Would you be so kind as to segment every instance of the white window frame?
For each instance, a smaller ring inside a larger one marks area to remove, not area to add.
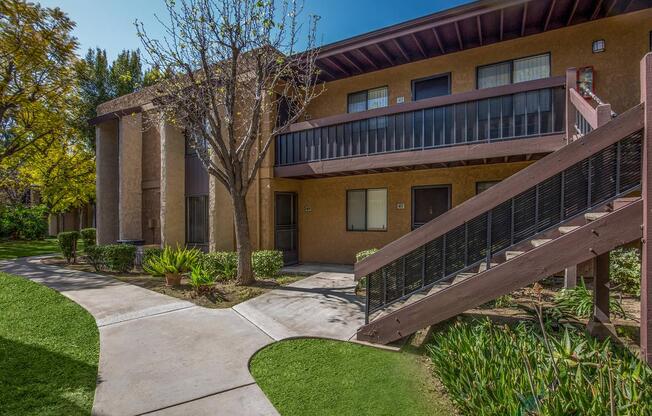
[[[369,89],[355,92],[347,94],[347,113],[353,113],[365,111],[372,109],[379,108],[383,108],[389,106],[389,91],[388,86],[382,86],[378,87]],[[354,95],[360,94],[364,93],[366,98],[365,101],[365,109],[357,111],[350,111],[350,97]],[[370,107],[370,92],[378,91],[380,90],[384,90],[386,99],[384,105]]]
[[[505,61],[497,62],[489,64],[476,67],[476,89],[480,89],[491,88],[491,87],[480,87],[480,72],[482,69],[491,67],[499,65],[509,64],[510,68],[509,81],[507,84],[497,85],[499,86],[513,84],[515,76],[515,62],[540,57],[547,56],[548,60],[548,74],[547,78],[551,76],[551,53],[549,52],[534,55],[517,58]],[[542,79],[547,77],[543,77]]]

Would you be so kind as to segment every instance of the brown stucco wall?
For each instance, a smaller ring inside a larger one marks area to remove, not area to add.
[[[568,67],[594,66],[596,94],[611,104],[616,112],[622,112],[639,102],[639,61],[649,49],[649,33],[652,29],[652,8],[643,11],[597,20],[592,22],[546,32],[539,34],[402,65],[328,83],[324,92],[310,106],[308,113],[311,119],[346,113],[347,94],[354,92],[388,85],[391,105],[396,104],[396,97],[403,96],[406,102],[411,100],[411,81],[439,74],[451,73],[451,86],[453,94],[476,89],[476,67],[506,60],[550,52],[552,76],[564,75]],[[606,52],[592,54],[592,41],[603,38],[606,42]]]
[[[501,180],[527,166],[530,162],[521,162],[438,169],[304,180],[275,179],[267,182],[268,195],[264,200],[270,204],[263,217],[264,241],[264,246],[273,247],[273,192],[296,192],[298,196],[299,255],[301,262],[353,263],[355,253],[368,248],[381,247],[411,231],[411,190],[412,186],[433,185],[451,185],[451,202],[454,206],[475,195],[476,182]],[[346,230],[346,190],[363,188],[388,188],[388,231],[353,232]],[[405,204],[404,210],[396,208],[399,203]]]
[[[143,117],[142,152],[142,237],[147,244],[160,244],[160,136],[159,127],[155,117],[151,114],[145,113]]]

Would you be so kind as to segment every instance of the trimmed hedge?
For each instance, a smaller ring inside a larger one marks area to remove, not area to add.
[[[81,239],[84,244],[84,251],[88,250],[88,248],[96,245],[96,229],[94,228],[85,228],[80,230]]]
[[[103,260],[106,267],[112,271],[122,273],[127,272],[133,269],[135,260],[136,250],[136,246],[127,244],[112,244],[110,245],[101,246],[103,251]]]
[[[6,238],[32,240],[38,240],[46,237],[48,227],[46,217],[46,207],[41,205],[38,206],[28,207],[21,205],[4,207],[0,212],[0,237]]]
[[[85,255],[86,261],[94,267],[95,271],[100,272],[105,267],[104,260],[104,246],[93,245],[85,247]]]
[[[283,260],[283,252],[276,250],[263,250],[259,251],[255,251],[252,255],[252,266],[255,276],[260,277],[274,277],[278,275],[284,263]]]
[[[77,247],[77,242],[80,237],[80,233],[76,231],[60,232],[57,237],[58,243],[64,257],[68,263],[76,261]]]
[[[219,280],[230,280],[235,278],[237,274],[237,268],[238,258],[236,252],[211,252],[201,256],[200,266],[205,272]]]

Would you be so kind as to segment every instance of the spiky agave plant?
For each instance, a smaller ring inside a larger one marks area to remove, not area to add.
[[[590,316],[593,310],[593,292],[587,288],[583,279],[581,278],[577,287],[568,289],[563,289],[555,296],[555,303],[562,312],[568,313],[580,318],[586,318]],[[626,315],[621,303],[616,299],[610,296],[610,308],[614,314],[624,317]]]
[[[173,248],[167,245],[160,254],[156,256],[152,256],[143,267],[146,272],[154,276],[159,275],[165,275],[167,284],[170,285],[179,285],[181,277],[180,275],[189,271],[197,264],[202,254],[199,250],[180,247]]]

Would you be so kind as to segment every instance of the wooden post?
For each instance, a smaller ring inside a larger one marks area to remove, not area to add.
[[[588,324],[587,329],[590,334],[600,339],[603,339],[612,336],[617,337],[615,329],[610,320],[609,300],[610,296],[609,279],[609,262],[610,264],[609,252],[597,256],[595,264],[595,272],[593,288],[594,298],[594,310],[593,315]]]
[[[648,364],[652,365],[652,226],[650,222],[652,218],[650,198],[652,198],[652,53],[648,53],[643,57],[640,66],[641,101],[644,105],[643,163],[642,168],[643,227],[642,239],[641,292],[641,312],[640,327],[641,356]]]
[[[577,266],[573,266],[565,269],[564,282],[564,288],[570,289],[576,287],[577,281]]]
[[[570,97],[570,92],[571,88],[575,89],[577,85],[577,72],[576,68],[568,68],[566,72],[566,137],[567,143],[570,143],[575,133],[575,120],[576,118],[574,105],[572,103]],[[564,278],[564,288],[572,288],[576,287],[577,281],[577,265],[569,268],[565,269]]]

